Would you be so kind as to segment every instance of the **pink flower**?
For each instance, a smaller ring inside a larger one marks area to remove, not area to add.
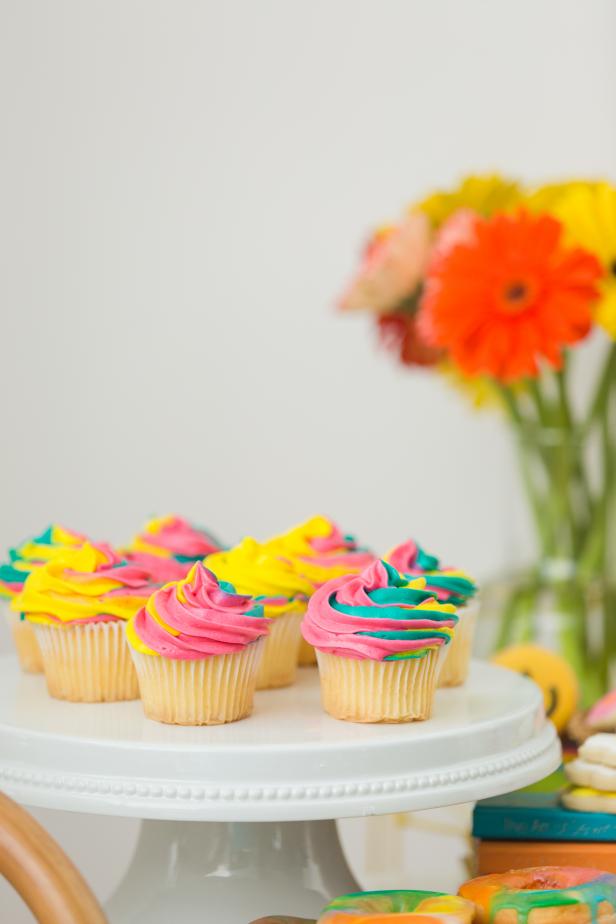
[[[475,212],[467,208],[462,208],[453,213],[451,217],[443,224],[437,234],[430,256],[429,265],[426,269],[428,273],[433,271],[438,263],[447,256],[456,247],[461,244],[471,244],[475,238],[475,230],[478,217]]]
[[[366,246],[360,267],[350,286],[339,302],[341,310],[366,310],[381,314],[393,311],[402,302],[413,294],[423,276],[430,252],[431,236],[429,219],[422,212],[412,212],[397,225],[377,232]]]

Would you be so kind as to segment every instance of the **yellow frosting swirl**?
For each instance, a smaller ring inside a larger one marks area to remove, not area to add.
[[[239,593],[262,597],[259,601],[265,608],[265,615],[269,618],[275,618],[291,611],[300,611],[304,609],[308,598],[312,592],[312,585],[296,568],[292,562],[283,559],[252,538],[248,537],[230,550],[212,554],[205,559],[205,564],[219,579],[231,583]]]
[[[264,546],[269,552],[283,557],[293,564],[294,568],[310,581],[313,590],[332,579],[360,572],[376,560],[375,555],[366,549],[359,548],[354,537],[344,534],[337,525],[324,516],[317,515],[282,534],[265,541]]]
[[[86,621],[103,621],[110,618],[127,620],[144,605],[154,588],[148,581],[147,574],[137,566],[124,561],[108,545],[85,543],[81,548],[60,553],[28,576],[22,592],[13,600],[10,608],[25,615],[28,620],[39,623],[58,625]]]

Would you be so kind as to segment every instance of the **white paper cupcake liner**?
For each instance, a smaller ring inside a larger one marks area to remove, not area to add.
[[[436,685],[442,649],[428,652],[424,657],[385,661],[346,658],[316,650],[321,682],[322,701],[325,710],[336,718],[349,721],[370,723],[387,722],[395,723],[426,719],[430,716]]]
[[[62,626],[34,624],[37,640],[41,651],[48,690],[52,697],[78,702],[106,702],[137,699],[139,695],[137,679],[125,638],[123,621],[116,620],[107,622],[72,624]]]
[[[316,652],[313,646],[311,645],[302,637],[300,641],[298,663],[300,667],[313,666],[317,665],[317,659]]]
[[[184,725],[213,725],[236,721],[249,715],[252,711],[258,669],[263,649],[263,640],[259,639],[237,653],[211,656],[192,660],[179,660],[140,653],[131,648],[131,655],[136,668],[145,713],[150,718],[160,722]]]
[[[459,621],[455,629],[451,642],[445,647],[445,659],[438,681],[438,687],[448,687],[462,685],[467,679],[472,651],[474,634],[478,610],[478,602],[473,602],[458,611]]]
[[[43,673],[43,660],[33,625],[20,616],[22,615],[7,608],[6,618],[17,653],[21,669],[28,673]]]
[[[296,678],[301,634],[300,628],[304,615],[303,611],[287,613],[274,619],[270,624],[269,634],[264,638],[263,653],[257,676],[257,690],[287,686],[292,684]]]

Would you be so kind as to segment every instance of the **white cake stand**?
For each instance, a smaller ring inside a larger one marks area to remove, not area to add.
[[[107,908],[112,924],[243,924],[265,913],[316,915],[328,898],[357,888],[343,855],[333,819],[443,806],[507,792],[542,778],[558,766],[561,750],[553,727],[544,718],[541,694],[535,685],[523,677],[487,664],[475,663],[465,688],[438,691],[433,716],[428,722],[399,725],[362,725],[335,721],[320,708],[317,672],[302,669],[298,683],[291,688],[257,694],[254,716],[232,725],[207,728],[170,727],[144,719],[140,702],[93,705],[63,703],[48,698],[42,677],[22,676],[13,657],[0,658],[0,785],[14,798],[28,805],[83,812],[145,818],[130,869]]]

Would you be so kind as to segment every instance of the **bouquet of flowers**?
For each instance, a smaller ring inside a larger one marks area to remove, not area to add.
[[[616,609],[615,590],[616,548],[613,544],[616,514],[616,188],[606,182],[576,181],[529,188],[499,176],[469,176],[454,190],[437,192],[409,207],[400,219],[377,229],[367,243],[358,272],[339,302],[341,310],[371,313],[381,342],[405,366],[429,367],[463,386],[475,402],[501,408],[516,433],[520,468],[540,548],[537,563],[514,582],[502,607],[497,646],[535,639],[560,650],[577,669],[589,698],[608,685],[611,661],[616,660]],[[579,408],[571,370],[574,348],[596,330],[605,343],[591,401]],[[598,610],[602,617],[600,634],[596,626]]]

